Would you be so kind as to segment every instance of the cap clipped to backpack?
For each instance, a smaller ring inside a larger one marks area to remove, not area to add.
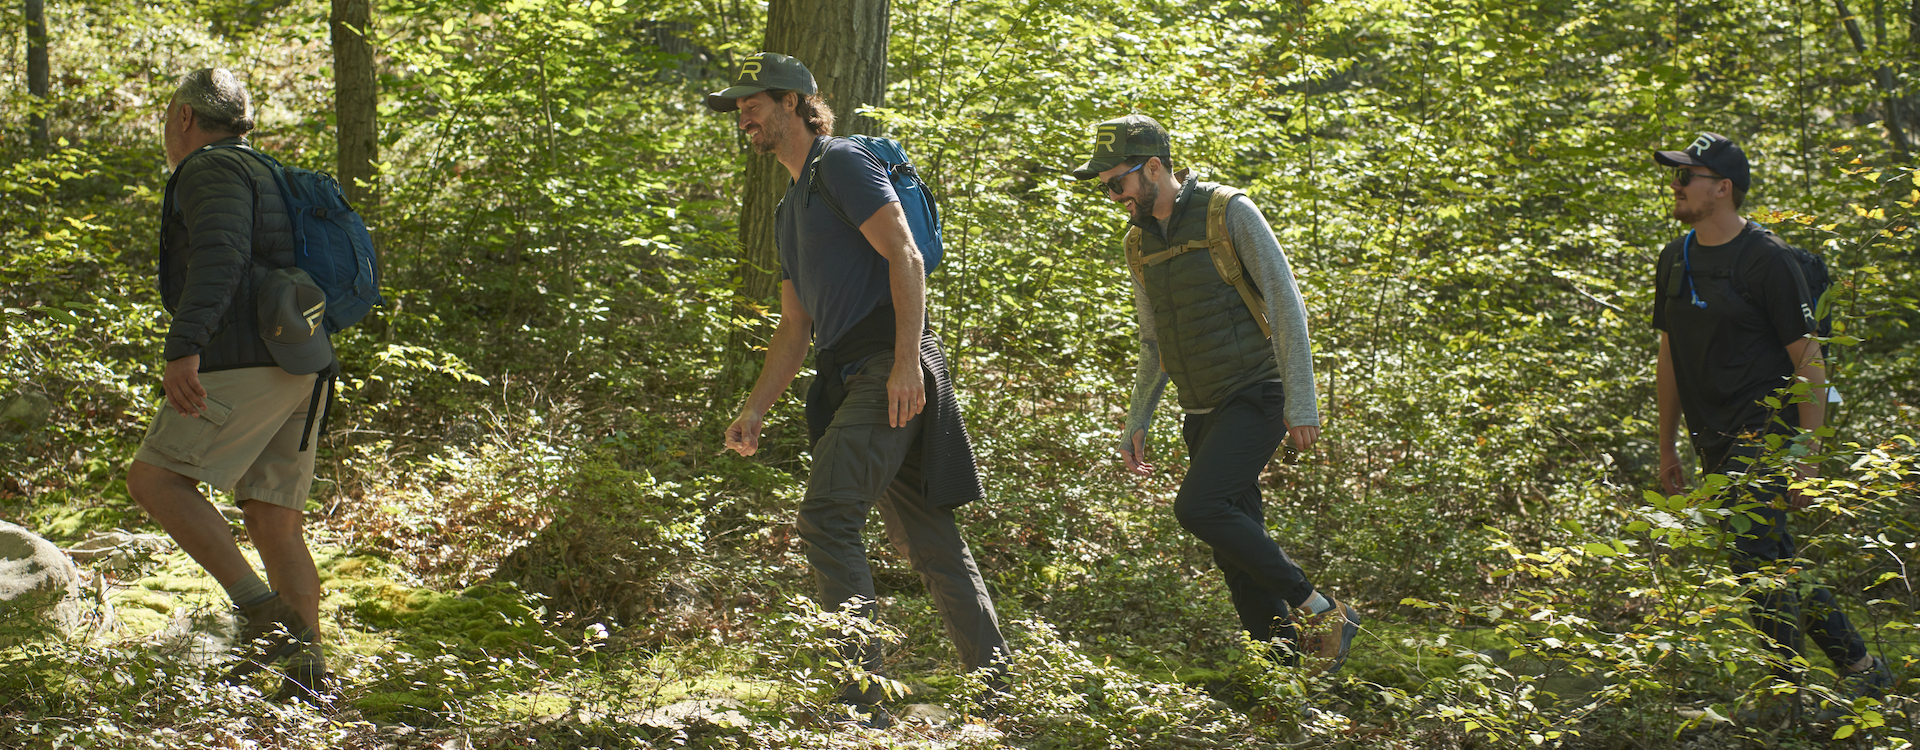
[[[261,336],[276,363],[289,374],[302,375],[323,371],[334,361],[334,352],[322,324],[326,309],[326,295],[305,271],[295,267],[268,271],[260,285],[257,297],[257,313]]]
[[[814,77],[799,60],[783,54],[768,52],[755,55],[744,61],[731,87],[706,95],[705,102],[710,109],[719,112],[730,112],[738,109],[737,100],[768,90],[790,90],[805,95],[815,94],[817,89]]]

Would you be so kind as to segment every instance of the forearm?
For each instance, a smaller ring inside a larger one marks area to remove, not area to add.
[[[1662,451],[1676,451],[1681,413],[1677,383],[1674,376],[1669,344],[1663,332],[1656,364],[1656,379],[1658,422],[1658,445]]]
[[[764,415],[786,390],[803,365],[810,343],[810,333],[806,325],[790,317],[782,320],[771,339],[763,368],[744,406],[745,410]]]
[[[1134,433],[1146,430],[1150,427],[1153,414],[1162,395],[1168,377],[1161,368],[1157,342],[1150,340],[1142,340],[1136,370],[1136,377],[1131,393],[1129,409],[1121,440],[1123,446],[1128,445]]]
[[[919,361],[921,335],[925,328],[925,281],[924,262],[910,242],[889,264],[889,283],[895,315],[894,357],[896,363]]]
[[[1819,344],[1810,339],[1802,339],[1787,350],[1797,364],[1796,377],[1809,384],[1805,399],[1797,404],[1800,429],[1812,433],[1824,426],[1827,400],[1824,365],[1818,357]]]

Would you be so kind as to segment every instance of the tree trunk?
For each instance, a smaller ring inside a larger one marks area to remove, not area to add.
[[[813,73],[821,95],[836,114],[835,134],[872,133],[875,126],[872,118],[853,114],[860,107],[882,105],[887,81],[886,63],[889,27],[889,0],[773,0],[769,6],[764,51],[796,56]],[[777,307],[779,268],[775,245],[774,212],[792,177],[771,154],[749,156],[744,181],[739,237],[744,261],[741,297],[746,303]],[[746,386],[764,355],[755,347],[765,340],[770,330],[764,324],[733,332],[728,350],[735,379],[725,398]]]
[[[1884,63],[1875,69],[1875,76],[1882,94],[1883,106],[1883,119],[1894,151],[1899,160],[1905,161],[1910,149],[1899,115],[1897,97],[1891,71]],[[1857,18],[1852,15],[1844,0],[1834,0],[1837,10],[1857,54],[1866,55],[1867,46]]]
[[[48,53],[48,38],[44,0],[25,0],[24,8],[27,37],[27,72],[29,93],[35,98],[35,110],[30,116],[31,138],[36,148],[43,149],[50,143],[49,121],[42,107],[46,104],[50,89],[50,67]]]
[[[378,156],[375,80],[370,36],[372,29],[370,0],[331,0],[331,38],[334,61],[337,152],[336,175],[350,204],[364,213],[378,202],[374,164]]]

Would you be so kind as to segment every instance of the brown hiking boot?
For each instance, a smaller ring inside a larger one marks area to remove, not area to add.
[[[239,632],[235,642],[241,658],[222,678],[223,683],[232,684],[263,669],[309,645],[314,637],[314,631],[277,592],[271,598],[251,606],[239,607],[235,617]]]
[[[1305,664],[1316,674],[1330,674],[1338,672],[1344,665],[1354,639],[1360,631],[1361,616],[1351,607],[1328,596],[1334,605],[1320,614],[1296,618],[1299,634],[1300,653]]]

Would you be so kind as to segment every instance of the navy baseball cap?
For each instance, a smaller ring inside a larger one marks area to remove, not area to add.
[[[1738,145],[1720,134],[1703,133],[1683,151],[1655,151],[1654,158],[1656,162],[1667,167],[1703,166],[1730,180],[1743,191],[1750,189],[1750,171],[1747,157]]]
[[[730,112],[738,109],[737,100],[768,90],[792,90],[804,95],[814,94],[817,90],[815,79],[807,68],[795,58],[781,54],[768,52],[754,55],[743,62],[732,87],[708,94],[705,99],[706,106],[717,112]]]

